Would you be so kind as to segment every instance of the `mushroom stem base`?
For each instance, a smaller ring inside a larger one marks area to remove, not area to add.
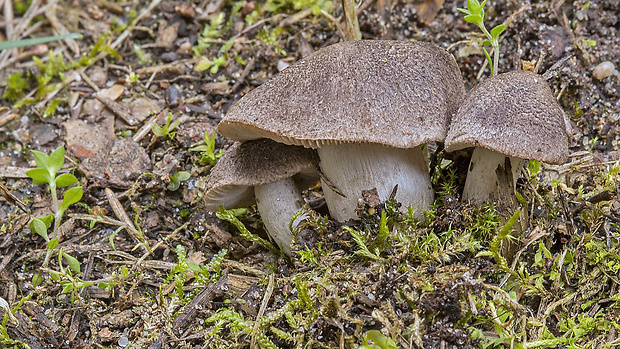
[[[288,178],[267,184],[259,185],[254,187],[257,206],[266,229],[269,234],[276,244],[281,247],[286,255],[291,255],[291,244],[293,237],[289,227],[290,221],[295,214],[302,209],[303,199],[292,178]],[[294,230],[306,216],[302,214],[296,218],[292,226]]]
[[[516,184],[520,171],[525,163],[524,159],[509,156],[481,147],[476,147],[472,155],[470,162],[463,194],[463,199],[472,201],[478,204],[490,201],[496,201],[505,198],[512,202],[515,195]]]
[[[412,149],[402,149],[373,144],[350,143],[350,144],[325,145],[318,148],[321,169],[326,178],[347,197],[342,197],[331,189],[328,185],[322,182],[325,198],[332,218],[341,222],[358,218],[355,211],[363,190],[376,188],[379,198],[383,201],[389,198],[394,186],[398,185],[396,200],[402,204],[404,209],[411,207],[415,210],[417,217],[433,203],[433,193],[422,145]]]

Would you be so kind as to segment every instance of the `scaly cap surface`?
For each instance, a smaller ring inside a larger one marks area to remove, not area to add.
[[[511,71],[487,79],[472,89],[465,99],[458,112],[452,121],[446,140],[446,151],[453,151],[469,147],[481,146],[510,156],[541,161],[554,164],[561,164],[567,161],[569,153],[569,137],[567,132],[566,117],[549,87],[542,76],[526,71]]]
[[[239,207],[252,204],[254,193],[252,188],[256,185],[265,184],[292,177],[300,172],[310,170],[318,166],[318,157],[315,151],[301,147],[285,145],[268,139],[261,139],[242,143],[235,143],[218,161],[212,169],[206,184],[206,191],[203,197],[204,203],[207,209],[213,210],[223,204],[226,208]]]
[[[269,138],[282,143],[317,148],[323,144],[357,142],[377,143],[400,148],[411,148],[428,141],[443,141],[451,118],[456,112],[465,94],[465,90],[459,70],[452,56],[443,49],[432,44],[422,42],[363,40],[344,42],[326,47],[295,63],[267,82],[247,94],[228,110],[227,116],[219,123],[218,131],[227,138],[240,141],[262,138]]]

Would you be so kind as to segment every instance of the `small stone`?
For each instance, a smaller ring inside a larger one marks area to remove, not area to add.
[[[175,52],[166,52],[162,54],[161,55],[160,57],[163,62],[168,63],[176,61],[178,58],[178,54]]]
[[[599,80],[601,80],[607,77],[611,76],[615,74],[615,68],[614,64],[610,61],[606,61],[599,64],[594,68],[592,73],[595,78]]]
[[[121,347],[127,347],[125,346],[129,345],[129,339],[125,336],[121,336],[118,341],[118,345]]]
[[[190,4],[186,3],[182,3],[176,6],[175,5],[175,10],[179,16],[189,19],[193,19],[196,15],[196,11],[195,10]]]

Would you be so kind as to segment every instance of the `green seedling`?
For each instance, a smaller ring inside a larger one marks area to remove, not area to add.
[[[205,49],[210,47],[214,43],[219,43],[221,38],[223,34],[223,30],[225,21],[225,12],[220,12],[217,16],[212,19],[209,24],[205,26],[202,33],[198,36],[196,45],[192,48],[192,52],[195,58],[199,57],[203,54]]]
[[[180,171],[169,175],[170,181],[171,181],[169,185],[168,184],[167,189],[171,191],[175,191],[179,189],[181,182],[185,181],[190,178],[191,174],[187,171]]]
[[[204,143],[191,148],[190,147],[190,151],[201,152],[200,162],[204,164],[208,164],[213,167],[225,152],[221,149],[215,152],[215,141],[216,133],[209,135],[208,131],[205,131],[204,138]]]
[[[175,132],[173,132],[180,124],[181,121],[179,120],[172,121],[173,116],[172,113],[168,113],[165,124],[162,126],[156,123],[153,124],[152,129],[153,133],[157,136],[163,138],[169,137],[170,139],[174,139],[175,135]]]
[[[66,209],[71,205],[77,202],[82,198],[83,192],[81,186],[75,186],[68,189],[64,194],[62,201],[59,201],[57,189],[71,186],[78,183],[77,179],[73,174],[67,173],[56,175],[64,164],[65,156],[65,148],[62,146],[53,151],[49,156],[39,151],[33,150],[32,151],[37,167],[26,172],[27,175],[33,180],[33,184],[47,184],[52,198],[52,209],[55,213],[54,218],[55,226],[58,226]],[[58,231],[55,227],[54,232]]]
[[[227,55],[223,55],[212,60],[206,57],[201,57],[195,67],[195,71],[204,71],[208,70],[213,75],[217,73],[221,67],[222,67],[226,64],[228,56]]]
[[[477,25],[486,37],[487,39],[482,43],[486,46],[492,46],[493,48],[494,58],[492,59],[488,51],[483,46],[484,53],[487,60],[488,60],[491,71],[491,75],[493,76],[497,75],[498,70],[499,52],[499,36],[505,31],[506,27],[505,23],[495,26],[489,33],[484,23],[484,7],[487,1],[485,0],[481,3],[477,0],[467,0],[467,9],[459,8],[457,9],[467,15],[463,18],[468,22]]]
[[[52,209],[53,213],[44,217],[34,218],[30,224],[30,229],[34,232],[42,237],[47,243],[46,247],[47,253],[42,267],[46,267],[61,238],[59,228],[64,214],[68,207],[76,203],[82,198],[83,192],[82,187],[78,185],[78,181],[76,177],[69,173],[57,174],[64,164],[65,156],[65,148],[62,146],[53,151],[49,156],[39,151],[32,151],[37,167],[25,173],[33,180],[33,184],[47,184],[52,198]],[[59,262],[64,258],[72,270],[79,272],[79,264],[74,258],[59,250]],[[58,188],[65,188],[73,185],[77,185],[70,188],[65,191],[61,201],[59,201]],[[43,279],[40,273],[34,276],[33,285],[39,285]],[[48,234],[48,230],[52,224],[54,224],[51,238]]]

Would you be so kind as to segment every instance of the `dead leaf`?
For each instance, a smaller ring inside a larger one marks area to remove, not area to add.
[[[425,25],[429,24],[434,20],[444,4],[444,0],[423,0],[420,2],[418,2],[413,5],[417,12],[417,18],[419,22]]]

